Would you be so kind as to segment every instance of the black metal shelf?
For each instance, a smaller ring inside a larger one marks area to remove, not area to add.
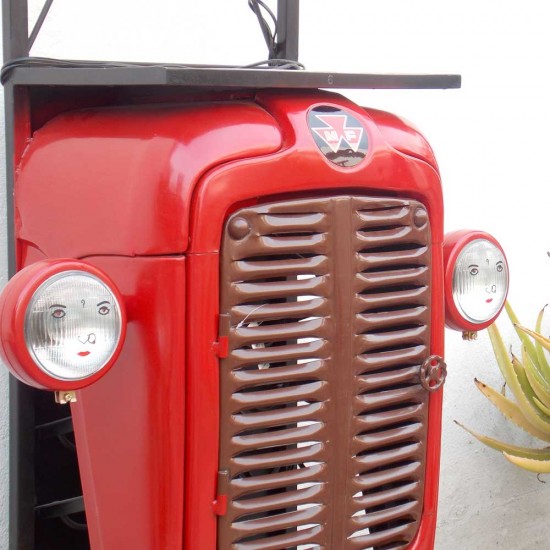
[[[449,74],[375,74],[314,72],[299,70],[186,67],[179,68],[162,66],[90,67],[83,66],[79,67],[31,66],[19,66],[12,69],[5,83],[28,86],[38,85],[45,86],[179,86],[195,88],[232,89],[289,88],[298,89],[446,89],[461,88],[461,75]]]

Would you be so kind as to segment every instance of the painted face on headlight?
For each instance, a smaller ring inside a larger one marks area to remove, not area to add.
[[[499,248],[489,241],[484,239],[476,239],[465,246],[458,256],[455,266],[453,280],[453,297],[456,305],[465,318],[474,323],[480,323],[492,318],[501,308],[505,299],[508,285],[508,268],[503,254]]]
[[[56,378],[67,380],[76,380],[90,375],[98,371],[109,361],[117,346],[120,335],[120,310],[116,299],[107,286],[98,279],[86,273],[68,272],[51,278],[37,290],[29,306],[25,321],[25,337],[28,349],[42,369]]]

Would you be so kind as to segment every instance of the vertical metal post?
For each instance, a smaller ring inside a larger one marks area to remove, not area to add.
[[[23,57],[28,56],[29,51],[28,28],[28,5],[27,0],[2,0],[3,29],[3,41],[4,63],[19,57]]]
[[[35,427],[32,391],[10,377],[9,395],[10,407],[10,446],[9,519],[9,545],[11,550],[29,550],[34,548],[34,435]],[[6,156],[6,197],[8,252],[8,275],[12,277],[16,269],[14,230],[14,210],[13,199],[15,155],[21,152],[20,144],[28,137],[23,135],[28,128],[27,120],[28,116],[27,90],[18,90],[8,82],[4,88]],[[29,53],[28,26],[28,0],[2,0],[3,29],[3,58],[5,64],[19,57],[26,57]]]
[[[277,29],[276,58],[298,61],[299,41],[299,0],[278,0],[277,21]]]
[[[4,88],[5,122],[6,157],[6,181],[8,256],[8,275],[12,277],[16,270],[15,257],[13,201],[14,167],[14,157],[16,149],[16,140],[20,140],[23,136],[16,136],[17,129],[22,121],[16,121],[16,110],[19,110],[21,97],[16,98],[16,91],[13,85],[8,82]],[[27,0],[2,0],[3,34],[3,61],[7,63],[19,57],[27,57],[29,52],[28,29],[28,5]]]

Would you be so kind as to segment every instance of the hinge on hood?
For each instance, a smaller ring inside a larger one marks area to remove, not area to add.
[[[224,516],[227,511],[227,501],[228,499],[227,494],[229,486],[229,470],[223,470],[218,472],[217,483],[217,493],[216,498],[213,502],[213,509],[215,514],[219,516]]]
[[[226,358],[229,353],[229,342],[230,320],[230,314],[220,314],[219,316],[218,337],[217,341],[213,343],[214,350],[216,354],[219,358]]]

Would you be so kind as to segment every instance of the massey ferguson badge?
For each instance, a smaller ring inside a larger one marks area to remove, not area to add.
[[[308,121],[311,132],[315,142],[324,156],[333,163],[342,167],[352,167],[357,165],[365,158],[368,148],[368,137],[365,129],[358,119],[344,110],[328,106],[321,106],[313,109],[309,112]]]

